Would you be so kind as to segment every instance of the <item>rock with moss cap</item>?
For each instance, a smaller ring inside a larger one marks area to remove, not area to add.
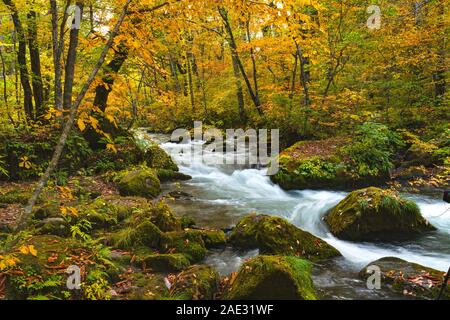
[[[337,237],[341,239],[357,241],[363,241],[403,239],[428,231],[435,230],[422,216],[418,207],[414,202],[403,198],[393,191],[370,187],[370,188],[358,190],[351,193],[327,214],[325,220],[329,227],[331,232]]]
[[[142,253],[135,256],[134,263],[145,268],[149,268],[154,271],[160,271],[169,272],[180,271],[185,269],[191,265],[189,261],[184,254],[177,253],[171,254],[148,253],[142,254]]]
[[[223,298],[227,300],[316,300],[317,298],[311,277],[312,264],[306,260],[291,256],[259,256],[247,262],[241,267],[236,277],[229,288],[225,292]]]
[[[156,169],[161,169],[173,171],[178,172],[179,168],[172,159],[161,147],[154,143],[151,143],[146,149],[144,158],[146,162],[147,166]]]
[[[117,186],[121,195],[126,196],[140,196],[150,198],[156,197],[161,193],[161,189],[160,182],[154,170],[146,167],[140,167],[129,171],[120,172],[117,176],[118,181]]]
[[[177,275],[171,289],[171,297],[175,299],[186,300],[213,300],[218,289],[219,285],[220,277],[216,270],[214,270],[211,266],[203,265],[195,265]]]
[[[262,254],[289,255],[296,256],[300,256],[313,261],[323,259],[335,257],[340,255],[339,251],[324,241],[307,232],[300,229],[289,223],[282,218],[265,215],[260,215],[252,214],[242,219],[237,225],[230,235],[229,242],[236,247],[246,249],[258,248]]]
[[[380,269],[382,278],[381,283],[389,289],[401,295],[426,299],[437,299],[441,291],[444,280],[445,273],[434,269],[393,257],[386,257],[371,263],[360,272],[360,277],[366,281],[374,272],[374,265]],[[441,299],[450,300],[450,286],[447,284],[442,294]]]

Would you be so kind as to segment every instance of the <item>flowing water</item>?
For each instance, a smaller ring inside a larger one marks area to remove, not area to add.
[[[178,189],[192,196],[175,200],[171,204],[176,213],[194,218],[199,225],[226,228],[233,226],[244,216],[251,212],[263,213],[283,217],[298,227],[321,238],[338,249],[343,254],[342,258],[315,266],[314,271],[314,283],[322,294],[322,298],[337,299],[350,299],[357,298],[366,299],[387,297],[401,298],[383,290],[368,290],[363,282],[358,279],[358,272],[367,264],[382,257],[393,256],[446,272],[450,264],[450,205],[435,197],[404,195],[416,201],[422,213],[438,230],[411,241],[376,243],[361,243],[338,240],[330,233],[322,220],[327,211],[338,203],[346,196],[346,192],[332,191],[316,191],[308,190],[287,192],[271,182],[264,169],[253,169],[236,166],[206,165],[199,160],[188,165],[180,165],[180,171],[193,177],[190,181],[165,185],[166,190]],[[228,249],[214,252],[206,259],[206,263],[214,265],[223,276],[236,270],[245,259],[257,255],[258,251],[238,252]],[[152,139],[157,141],[179,164],[185,155],[180,152],[185,145],[168,142],[168,137],[163,135],[152,135]],[[211,152],[208,157],[218,156]]]

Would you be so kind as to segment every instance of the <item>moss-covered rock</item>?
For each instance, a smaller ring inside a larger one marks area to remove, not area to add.
[[[131,300],[165,300],[170,299],[170,293],[165,283],[166,274],[162,273],[146,273],[134,272],[134,273],[127,275],[124,281],[128,284],[129,289],[124,292],[120,292],[121,296],[119,299],[122,297]]]
[[[24,189],[20,188],[15,189],[4,192],[0,192],[0,203],[7,204],[21,204],[26,205],[29,199],[31,198],[32,192],[31,188]]]
[[[324,241],[303,230],[299,229],[282,218],[265,215],[260,215],[252,214],[242,219],[237,225],[230,235],[229,242],[236,247],[247,249],[258,248],[262,254],[288,255],[299,256],[312,260],[319,260],[341,255],[336,249]]]
[[[155,225],[148,219],[146,219],[135,225],[125,227],[114,233],[109,236],[109,242],[114,246],[118,248],[125,249],[129,249],[140,245],[144,245],[149,247],[156,248],[158,247],[163,235],[160,229]]]
[[[171,254],[149,254],[139,255],[135,257],[134,262],[146,268],[149,268],[154,271],[160,271],[169,272],[180,271],[185,269],[190,266],[190,262],[184,254],[177,253]]]
[[[182,231],[182,226],[181,221],[172,211],[168,205],[163,202],[158,202],[151,210],[151,220],[160,230],[164,232],[175,231]]]
[[[173,284],[171,290],[171,297],[183,300],[211,300],[215,298],[215,295],[218,289],[220,279],[219,275],[211,266],[203,265],[197,265],[189,268],[178,275]]]
[[[182,253],[193,263],[200,261],[204,258],[207,252],[204,241],[201,234],[193,230],[186,230],[188,231],[176,232],[167,232],[162,235],[160,244],[159,248],[165,252],[170,253]]]
[[[205,244],[206,248],[220,248],[225,246],[227,242],[225,233],[221,230],[206,230],[206,229],[200,231],[201,236]]]
[[[191,176],[184,174],[180,172],[166,169],[158,169],[156,170],[158,178],[161,182],[178,181],[185,181],[190,180],[193,178]]]
[[[97,245],[86,245],[72,239],[67,239],[54,236],[35,236],[7,244],[7,249],[4,255],[15,261],[2,270],[7,277],[6,294],[6,299],[82,299],[106,299],[108,294],[108,277],[105,271],[111,266],[108,257],[109,253],[104,247]],[[82,277],[83,287],[79,290],[71,291],[67,289],[67,267],[75,265],[83,270]],[[92,286],[96,286],[96,292],[92,291]]]
[[[147,148],[144,158],[146,162],[147,166],[156,169],[163,169],[178,172],[179,168],[168,154],[160,147],[156,144],[152,143]]]
[[[142,168],[137,168],[131,171],[127,171],[119,173],[120,178],[117,184],[119,190],[121,195],[126,196],[140,196],[152,198],[155,197],[161,193],[161,189],[160,182],[157,176],[155,171],[149,168],[141,167]]]
[[[436,229],[423,218],[417,205],[412,201],[403,198],[393,191],[380,189],[371,187],[370,188],[358,190],[351,193],[327,214],[325,220],[333,234],[341,239],[358,241],[359,240],[385,240],[406,238],[418,234]]]
[[[315,300],[317,299],[311,276],[312,264],[306,260],[291,256],[259,256],[247,262],[241,267],[236,277],[229,288],[225,292],[223,298],[229,300]]]
[[[360,272],[360,277],[366,281],[374,272],[372,267],[377,266],[381,272],[381,283],[382,287],[387,287],[394,292],[408,296],[435,300],[439,295],[444,281],[445,273],[437,270],[414,263],[408,262],[398,258],[392,257],[386,257],[371,263]],[[446,300],[450,300],[450,286],[447,285],[441,298]]]

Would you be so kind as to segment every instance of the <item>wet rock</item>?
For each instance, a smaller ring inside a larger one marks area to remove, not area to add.
[[[175,199],[179,199],[188,200],[192,199],[193,197],[191,194],[178,190],[174,191],[170,191],[168,195],[173,198]]]
[[[191,267],[177,276],[171,288],[171,297],[176,299],[187,300],[211,300],[215,298],[215,295],[218,289],[220,278],[219,274],[210,266],[204,265],[197,265]]]
[[[365,240],[371,241],[378,240],[405,239],[427,231],[436,230],[422,216],[418,207],[414,202],[403,198],[393,191],[380,189],[371,187],[372,188],[363,189],[352,192],[348,196],[329,212],[325,219],[332,233],[337,237],[341,239],[358,241]]]
[[[293,256],[259,256],[247,262],[241,267],[236,277],[232,282],[231,286],[225,291],[223,298],[227,300],[315,300],[317,299],[311,276],[312,267],[310,262]]]
[[[341,255],[336,249],[324,241],[303,230],[299,229],[282,218],[265,215],[260,215],[252,214],[242,219],[237,225],[230,235],[229,241],[234,247],[245,249],[254,249],[258,248],[262,254],[289,255],[302,257],[312,260],[319,260]]]
[[[117,186],[121,195],[126,196],[139,196],[151,198],[155,197],[161,193],[161,189],[160,182],[154,170],[145,167],[141,167],[132,170],[119,173],[120,178],[118,181]]]
[[[360,271],[360,277],[366,281],[374,272],[374,267],[380,268],[381,274],[381,287],[386,287],[395,292],[407,296],[428,299],[435,299],[439,296],[445,276],[445,273],[434,269],[393,257],[386,257],[373,262]],[[448,284],[441,298],[443,299],[450,300],[450,286]]]

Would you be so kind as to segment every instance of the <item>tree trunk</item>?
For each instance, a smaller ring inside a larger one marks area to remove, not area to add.
[[[20,82],[21,82],[24,94],[23,100],[24,106],[24,111],[26,116],[28,120],[34,119],[33,110],[33,101],[32,103],[33,96],[29,78],[29,75],[27,67],[26,50],[26,40],[24,30],[21,22],[19,16],[18,11],[14,3],[10,0],[3,0],[4,4],[12,11],[11,15],[17,36],[18,42],[17,60],[20,73]]]
[[[75,27],[72,27],[70,32],[68,53],[67,56],[65,71],[65,76],[63,98],[63,109],[67,110],[71,109],[74,80],[76,60],[76,56],[77,50],[78,45],[79,29]],[[83,3],[77,1],[76,4],[80,9],[80,13],[82,16],[83,7]]]
[[[238,64],[235,56],[233,52],[234,51],[231,51],[232,55],[232,63],[236,86],[236,92],[238,103],[238,109],[241,122],[245,124],[247,119],[246,118],[245,110],[244,108],[245,104],[244,103],[244,99],[242,83],[240,77],[240,73]]]
[[[44,102],[43,83],[41,71],[41,66],[40,55],[37,36],[37,29],[36,12],[31,10],[28,16],[28,38],[30,58],[33,91],[35,106],[36,118],[42,121],[45,113]]]
[[[250,17],[246,22],[246,27],[247,39],[248,43],[250,46],[250,55],[252,63],[254,87],[255,95],[256,96],[258,101],[259,101],[259,91],[258,84],[257,71],[254,48],[251,43],[250,23]]]
[[[191,105],[192,113],[195,113],[195,106],[194,87],[193,83],[192,66],[192,53],[188,52],[186,56],[187,65],[187,69],[189,88],[190,99]]]

